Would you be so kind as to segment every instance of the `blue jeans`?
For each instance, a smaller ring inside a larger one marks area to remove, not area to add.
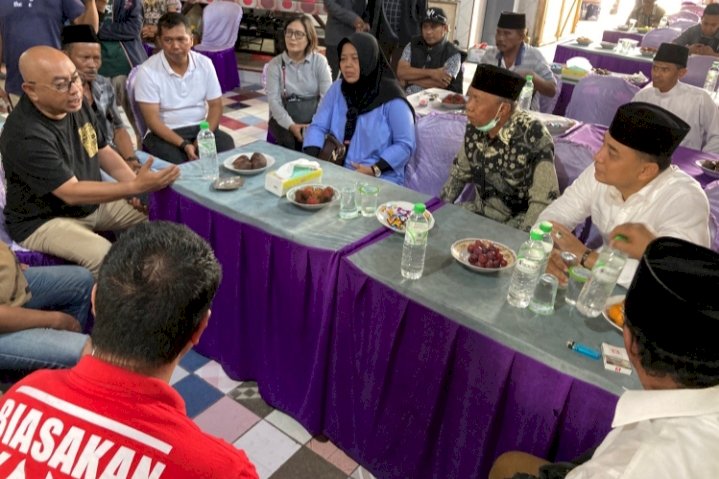
[[[47,328],[35,328],[0,335],[0,370],[28,371],[43,368],[59,368],[73,366],[79,358],[84,345],[88,339],[88,335],[67,331],[55,330]],[[32,299],[22,307],[30,309],[62,311],[76,318],[85,330],[89,312],[91,291],[93,284],[93,277],[87,269],[77,266],[31,267],[24,272],[32,294]]]

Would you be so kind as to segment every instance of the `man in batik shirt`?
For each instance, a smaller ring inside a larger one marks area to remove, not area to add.
[[[467,114],[468,122],[463,146],[453,163],[449,178],[443,187],[440,196],[444,201],[453,202],[458,198],[468,183],[474,184],[475,198],[462,204],[465,208],[499,222],[528,231],[535,222],[540,212],[560,195],[554,161],[554,150],[552,137],[542,123],[524,111],[516,108],[516,102],[525,80],[515,73],[493,65],[484,64],[478,66],[468,93]]]

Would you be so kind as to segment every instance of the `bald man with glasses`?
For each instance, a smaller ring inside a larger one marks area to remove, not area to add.
[[[0,140],[0,153],[7,181],[7,202],[4,210],[6,225],[11,238],[25,248],[55,255],[87,267],[95,276],[110,245],[109,241],[95,232],[100,231],[120,231],[148,219],[136,196],[169,186],[179,175],[179,170],[174,166],[155,172],[150,169],[152,161],[148,162],[135,174],[121,157],[107,144],[90,106],[84,101],[81,76],[72,62],[64,53],[51,47],[42,46],[31,48],[22,54],[19,61],[24,95],[7,119]],[[114,178],[117,182],[101,182],[100,168]]]

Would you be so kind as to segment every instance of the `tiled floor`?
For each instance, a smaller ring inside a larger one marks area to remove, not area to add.
[[[329,441],[323,442],[313,437],[294,419],[264,402],[258,392],[257,384],[253,382],[238,382],[229,378],[218,363],[200,355],[191,350],[183,359],[171,378],[171,383],[186,401],[187,413],[204,431],[219,437],[245,451],[257,469],[260,478],[289,479],[369,479],[374,477]]]

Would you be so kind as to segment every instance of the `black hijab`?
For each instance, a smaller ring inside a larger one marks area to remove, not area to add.
[[[374,109],[394,99],[399,98],[403,99],[413,111],[412,105],[407,102],[405,93],[400,86],[386,59],[380,50],[377,41],[372,35],[362,32],[356,32],[340,41],[338,47],[338,56],[341,57],[343,46],[348,42],[352,44],[357,51],[360,69],[358,82],[350,84],[343,80],[341,84],[341,90],[348,106],[345,129],[344,142],[349,143],[355,131],[358,116]]]

